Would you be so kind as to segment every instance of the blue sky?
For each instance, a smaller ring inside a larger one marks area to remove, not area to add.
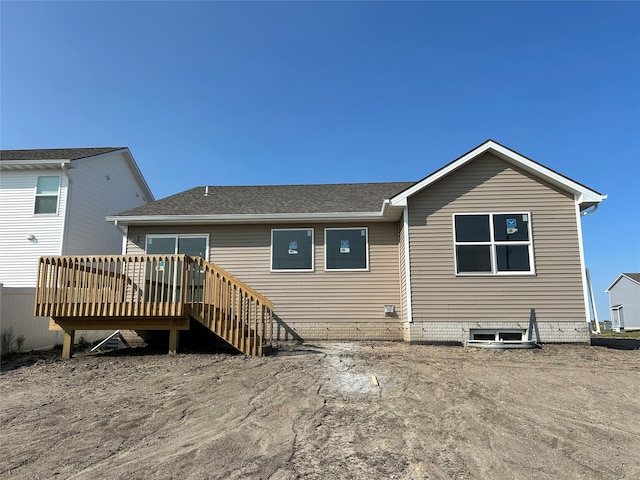
[[[232,185],[391,181],[416,181],[490,138],[608,196],[598,212],[583,219],[585,249],[601,318],[608,318],[608,300],[603,291],[620,272],[640,270],[640,2],[19,2],[1,1],[0,146],[4,149],[107,146],[129,146],[157,199],[199,185]]]

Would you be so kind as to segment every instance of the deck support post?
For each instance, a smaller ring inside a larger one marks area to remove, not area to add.
[[[62,359],[69,359],[72,357],[75,334],[75,330],[69,330],[65,329],[64,332],[63,340]]]
[[[175,329],[171,329],[169,333],[169,355],[173,355],[177,354],[179,345],[179,330]]]

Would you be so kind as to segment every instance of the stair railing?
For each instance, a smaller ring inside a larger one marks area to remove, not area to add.
[[[273,334],[273,303],[257,291],[217,265],[207,262],[199,257],[186,257],[187,268],[183,269],[185,277],[183,284],[187,286],[184,290],[183,300],[190,310],[192,315],[208,328],[246,354],[253,355],[262,355],[263,347],[271,343]]]

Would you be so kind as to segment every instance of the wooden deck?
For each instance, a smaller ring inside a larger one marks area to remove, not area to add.
[[[248,355],[262,355],[264,347],[272,343],[273,303],[253,289],[218,266],[200,258],[183,255],[136,255],[130,256],[53,256],[40,258],[34,315],[51,317],[50,329],[64,330],[63,357],[71,357],[75,330],[127,329],[136,330],[170,330],[169,353],[175,353],[178,348],[179,330],[189,330],[190,318],[197,320],[240,351]]]

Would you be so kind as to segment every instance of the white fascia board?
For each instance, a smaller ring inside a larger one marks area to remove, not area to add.
[[[391,220],[378,212],[337,212],[335,213],[318,213],[272,214],[236,214],[214,215],[157,215],[135,216],[107,216],[106,220],[112,223],[116,222],[122,225],[163,225],[170,224],[174,225],[195,224],[227,224],[250,223],[307,223],[330,222],[344,222],[363,221],[374,222]]]
[[[554,184],[576,196],[579,204],[592,204],[602,202],[606,196],[588,188],[509,149],[493,141],[489,140],[466,154],[420,181],[413,186],[391,199],[391,205],[406,205],[407,198],[411,196],[456,170],[477,157],[487,152],[492,152],[502,159]]]
[[[621,274],[606,288],[605,293],[609,293],[609,292],[614,285],[625,275]]]
[[[48,169],[46,170],[60,169],[62,164],[70,164],[72,160],[61,160],[5,160],[0,162],[0,169],[7,170],[27,170]]]
[[[613,286],[617,283],[624,277],[635,283],[640,285],[640,283],[633,279],[622,273],[609,285],[605,291],[605,293],[609,293],[609,292]]]

